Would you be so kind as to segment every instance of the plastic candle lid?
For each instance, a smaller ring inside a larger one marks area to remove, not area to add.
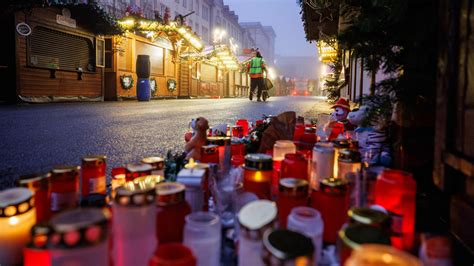
[[[267,200],[258,200],[249,203],[244,206],[240,211],[238,215],[240,224],[246,228],[250,230],[257,230],[265,226],[274,221],[277,215],[277,208],[275,203],[271,201]]]
[[[309,183],[305,180],[297,178],[282,178],[279,182],[279,191],[286,194],[293,195],[300,195],[304,196],[308,194],[308,191]]]
[[[76,209],[65,211],[55,216],[51,221],[51,225],[55,232],[65,233],[66,232],[86,228],[94,224],[105,222],[109,219],[110,215],[107,211],[97,208],[79,208],[81,209]]]
[[[295,147],[295,143],[294,145],[293,141],[289,140],[277,140],[274,145],[274,147],[280,147],[278,148],[289,147]]]
[[[360,152],[347,149],[343,149],[339,151],[339,155],[338,160],[342,162],[346,162],[351,163],[361,162],[361,156]]]
[[[389,215],[381,211],[375,209],[363,207],[359,207],[361,208],[353,208],[348,211],[348,217],[357,223],[369,225],[378,225],[385,226],[389,227],[391,222],[390,217]]]
[[[254,170],[258,170],[269,171],[273,169],[273,160],[272,156],[265,154],[249,154],[245,156],[245,167]]]
[[[316,143],[313,149],[315,151],[321,153],[333,153],[334,151],[334,145],[330,142],[319,142],[317,143]]]
[[[422,266],[422,264],[417,258],[412,255],[402,251],[396,249],[390,246],[373,244],[365,244],[356,249],[353,251],[350,257],[346,262],[345,266],[356,266],[360,265],[369,266]]]
[[[26,212],[30,210],[34,205],[33,193],[29,189],[25,188],[12,188],[0,192],[0,217],[9,217],[21,214]]]

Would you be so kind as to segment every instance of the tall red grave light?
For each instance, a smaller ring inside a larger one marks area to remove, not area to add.
[[[349,199],[350,201],[349,187],[347,181],[343,179],[325,178],[320,183],[319,190],[313,190],[311,196],[311,203],[312,207],[319,211],[322,216],[324,224],[324,228],[323,241],[327,243],[336,243],[338,231],[340,230],[342,226],[347,220],[347,213],[349,209]]]
[[[383,206],[390,214],[392,218],[392,245],[400,249],[408,250],[412,248],[414,237],[415,213],[416,189],[416,183],[411,173],[393,169],[385,169],[379,176],[376,182],[375,191],[375,204]]]

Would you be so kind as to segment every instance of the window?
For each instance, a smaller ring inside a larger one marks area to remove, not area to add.
[[[167,6],[161,3],[160,4],[160,13],[163,19],[165,12],[165,11],[167,7]]]
[[[200,5],[199,0],[196,0],[196,7],[195,12],[196,10],[196,15],[199,16],[200,14]]]
[[[196,22],[195,26],[194,30],[195,28],[195,32],[199,34],[200,30],[200,25]]]
[[[209,42],[209,32],[207,28],[203,26],[202,27],[202,39],[207,42]]]
[[[209,9],[208,7],[203,5],[202,8],[202,18],[207,21],[209,21]]]
[[[187,8],[187,0],[182,0],[182,6],[185,8]]]
[[[33,29],[32,33],[28,38],[28,47],[30,52],[28,62],[29,66],[77,71],[79,68],[84,71],[95,71],[95,56],[96,56],[93,44],[91,40],[87,38],[66,33],[39,26],[38,26]],[[104,64],[104,57],[102,56],[99,60]],[[101,42],[101,47],[104,48],[105,44]]]
[[[194,0],[190,0],[190,10],[192,11],[194,8]]]
[[[189,19],[189,20],[186,24],[192,28],[193,26],[193,21]]]

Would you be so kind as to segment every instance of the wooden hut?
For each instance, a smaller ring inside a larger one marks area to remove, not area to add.
[[[8,1],[4,3],[3,15],[0,19],[7,30],[5,38],[8,48],[7,52],[0,63],[0,76],[6,83],[5,89],[0,94],[0,99],[12,101],[41,102],[75,100],[92,100],[99,101],[103,100],[103,95],[105,43],[102,35],[119,33],[120,29],[108,15],[96,4],[68,3],[55,2],[50,5],[44,5],[43,1]]]

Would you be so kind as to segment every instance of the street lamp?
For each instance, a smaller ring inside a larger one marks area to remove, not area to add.
[[[223,38],[226,36],[226,31],[224,29],[216,28],[215,28],[213,32],[213,42],[214,44],[218,44],[222,43]]]

